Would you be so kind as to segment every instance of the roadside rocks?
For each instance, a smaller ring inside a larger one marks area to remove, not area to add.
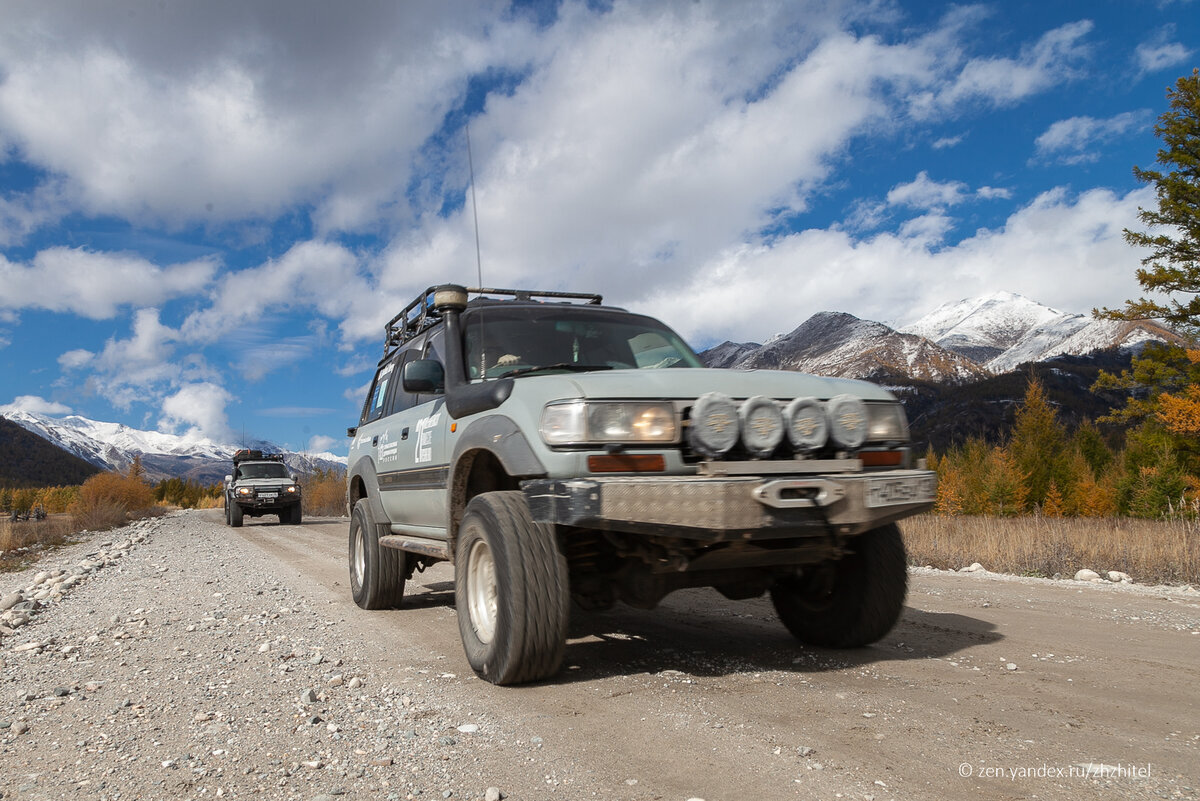
[[[101,570],[116,563],[129,554],[134,546],[147,542],[151,535],[161,524],[159,518],[149,518],[132,523],[120,531],[127,538],[117,542],[107,541],[100,544],[99,548],[71,565],[44,569],[35,574],[27,585],[0,595],[0,643],[44,609],[61,600],[74,588]],[[13,651],[36,650],[17,646]]]
[[[1090,569],[1081,569],[1074,576],[1074,580],[1104,584],[1111,583],[1129,584],[1133,583],[1131,577],[1126,573],[1114,570],[1107,571],[1104,578],[1097,572]]]

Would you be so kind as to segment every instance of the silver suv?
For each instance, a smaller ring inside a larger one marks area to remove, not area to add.
[[[299,525],[302,521],[302,500],[301,487],[295,475],[289,473],[282,454],[264,454],[260,450],[240,449],[233,456],[234,471],[224,478],[223,490],[226,524],[235,527],[242,527],[245,516],[258,517],[268,514],[277,514],[281,524]]]
[[[936,494],[935,474],[913,464],[905,413],[895,397],[873,384],[786,372],[706,369],[680,337],[656,319],[601,305],[597,295],[443,286],[427,289],[386,325],[384,352],[352,438],[348,475],[350,585],[354,601],[365,610],[401,605],[406,580],[435,561],[454,563],[459,627],[468,662],[481,678],[503,685],[553,676],[564,656],[570,602],[594,610],[620,602],[649,609],[677,588],[712,587],[733,600],[769,594],[784,625],[801,642],[832,647],[864,646],[886,635],[902,611],[907,581],[905,552],[896,520],[930,509]]]

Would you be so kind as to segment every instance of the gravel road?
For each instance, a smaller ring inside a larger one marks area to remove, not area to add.
[[[440,565],[410,581],[404,609],[367,613],[352,605],[347,584],[345,519],[315,519],[295,527],[254,519],[237,531],[223,526],[219,511],[181,512],[104,534],[89,534],[22,573],[0,574],[0,611],[20,627],[0,626],[0,799],[262,798],[301,799],[570,799],[739,801],[743,799],[1200,799],[1200,594],[1188,588],[1152,588],[913,570],[907,608],[896,630],[874,647],[847,652],[798,647],[764,601],[731,602],[712,591],[677,592],[652,613],[626,608],[574,615],[564,672],[551,683],[494,688],[471,674],[458,641],[450,568]]]

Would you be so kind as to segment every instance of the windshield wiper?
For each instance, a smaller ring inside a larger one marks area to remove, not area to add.
[[[555,364],[520,368],[504,374],[500,377],[511,377],[539,372],[557,370],[563,370],[573,372],[584,372],[615,369],[609,365],[588,365],[573,363],[559,363]]]

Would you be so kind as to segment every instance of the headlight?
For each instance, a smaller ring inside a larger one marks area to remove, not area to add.
[[[295,485],[290,485],[286,487],[286,492],[295,494],[299,491],[298,487]]]
[[[694,450],[708,458],[719,458],[729,451],[737,443],[739,432],[739,420],[738,409],[732,399],[722,393],[710,392],[700,396],[692,408],[690,425],[688,431],[689,443]]]
[[[879,404],[867,404],[868,429],[866,439],[871,442],[907,442],[909,438],[909,431],[905,414],[901,405],[897,403]]]
[[[843,394],[830,399],[826,406],[831,438],[836,446],[849,450],[857,450],[866,440],[868,428],[868,418],[866,405],[860,398]]]
[[[789,403],[784,412],[789,439],[796,450],[807,453],[818,450],[824,446],[828,438],[828,426],[825,407],[818,399],[810,398],[798,398]]]
[[[761,396],[754,396],[745,401],[738,410],[744,447],[752,457],[762,458],[770,455],[782,441],[784,434],[783,416],[777,404],[771,399]]]
[[[544,441],[550,445],[575,445],[595,443],[672,443],[678,440],[678,426],[673,405],[666,403],[654,402],[572,401],[563,403],[552,403],[545,407],[541,416],[540,431]]]
[[[251,496],[253,493],[253,488],[249,487],[239,487],[237,490],[237,494],[241,496]]]

